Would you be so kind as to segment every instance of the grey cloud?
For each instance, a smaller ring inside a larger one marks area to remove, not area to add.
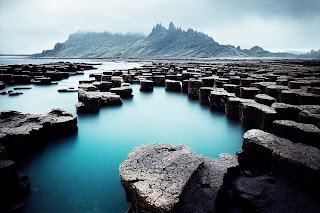
[[[185,29],[192,28],[210,35],[219,43],[237,45],[247,48],[257,45],[272,51],[283,50],[307,50],[320,48],[320,0],[308,0],[304,1],[298,0],[231,0],[227,1],[209,0],[134,0],[93,0],[89,1],[83,0],[0,0],[0,53],[31,53],[40,52],[44,49],[51,49],[56,42],[62,42],[66,40],[69,34],[79,31],[95,31],[100,32],[107,31],[115,33],[137,32],[147,35],[156,23],[161,23],[167,26],[171,21]]]

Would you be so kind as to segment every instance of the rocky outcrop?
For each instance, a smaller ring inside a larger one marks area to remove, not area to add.
[[[8,159],[20,159],[24,157],[29,150],[43,146],[47,141],[58,136],[73,133],[77,130],[77,118],[71,114],[61,109],[52,109],[50,112],[41,114],[25,114],[15,111],[1,111],[0,114],[0,211],[4,212],[19,206],[23,205],[23,199],[29,191],[30,186],[30,182],[27,176],[17,170],[15,162]]]
[[[298,143],[294,143],[288,140],[263,131],[261,130],[253,129],[246,132],[243,137],[242,151],[238,152],[240,166],[244,167],[247,165],[254,165],[258,169],[266,169],[266,171],[272,171],[274,174],[294,179],[303,184],[310,186],[319,186],[320,170],[320,151],[318,148]]]
[[[275,101],[276,103],[276,99],[268,95],[264,94],[257,94],[254,98],[254,100],[258,103],[263,104],[269,106],[271,106]]]
[[[89,91],[87,91],[80,89],[78,93],[78,100],[79,100],[78,104],[76,104],[77,111],[80,112],[98,112],[100,108],[100,107],[105,106],[120,105],[122,104],[122,100],[120,96],[110,92]]]
[[[190,148],[182,144],[176,147],[166,144],[149,144],[134,148],[129,154],[124,162],[119,166],[121,181],[126,193],[127,200],[132,203],[130,212],[214,212],[216,209],[216,201],[220,192],[223,188],[225,179],[228,174],[235,176],[239,173],[238,162],[236,156],[225,154],[221,154],[219,159],[210,158],[200,155],[195,154]]]
[[[43,64],[32,64],[12,65],[0,66],[0,81],[4,81],[5,83],[14,84],[50,84],[54,81],[59,81],[63,79],[67,78],[72,75],[83,74],[83,71],[86,70],[97,69],[93,66],[98,64],[75,63],[65,62],[57,62],[59,63]]]
[[[290,120],[275,120],[273,123],[273,133],[278,136],[281,137],[285,138],[297,143],[301,143],[320,148],[320,129],[316,126],[312,124],[308,124],[300,123]]]
[[[0,134],[6,135],[7,140],[5,145],[7,154],[9,158],[17,152],[20,151],[25,151],[24,149],[37,145],[37,142],[42,141],[47,138],[54,137],[60,135],[66,134],[77,131],[77,118],[71,114],[61,109],[52,109],[50,112],[41,114],[23,114],[19,112],[15,111],[4,111],[0,112]]]
[[[110,92],[120,96],[122,98],[129,98],[133,97],[132,92],[132,88],[127,86],[123,86],[125,87],[120,87],[112,88],[111,87]]]
[[[212,87],[201,87],[199,90],[199,100],[200,104],[207,105],[209,105],[209,98],[210,94],[213,89]]]
[[[211,109],[223,112],[225,112],[225,104],[228,98],[233,97],[235,97],[235,95],[234,93],[230,93],[221,88],[217,88],[212,91],[211,92],[209,97],[210,107]]]
[[[176,147],[165,144],[152,144],[150,145],[144,145],[134,148],[129,154],[124,162],[119,166],[121,180],[121,184],[123,185],[126,192],[127,201],[132,202],[134,211],[137,212],[168,212],[172,210],[179,201],[179,199],[187,183],[192,175],[204,161],[194,153],[191,149],[184,145],[180,145]]]
[[[141,80],[140,83],[140,91],[153,91],[153,86],[154,82],[150,80]],[[159,85],[160,83],[161,86],[162,81],[161,84],[160,82],[156,83]]]
[[[169,91],[176,91],[180,92],[181,90],[181,82],[179,81],[169,80],[165,80],[165,89]]]
[[[188,86],[188,95],[190,98],[197,99],[199,98],[199,91],[200,89],[203,85],[203,83],[201,79],[189,79]]]
[[[29,178],[25,174],[20,172],[17,170],[15,162],[14,162],[10,160],[0,160],[0,211],[3,212],[14,209],[16,205],[20,206],[22,201],[24,198],[28,193],[30,189],[30,183]]]
[[[243,102],[241,103],[240,114],[240,121],[246,126],[250,128],[256,128],[272,132],[273,122],[276,118],[277,113],[274,108],[261,104],[253,102]]]
[[[277,179],[270,175],[261,175],[263,176],[252,177],[242,176],[236,179],[233,183],[233,194],[235,195],[235,199],[240,205],[243,212],[275,213],[292,212],[290,213],[303,212],[314,213],[318,212],[320,208],[319,200],[319,196],[312,193],[302,186],[298,185],[294,182],[285,178],[279,178]]]
[[[185,188],[176,207],[175,207],[173,212],[182,212],[186,213],[203,212],[217,212],[217,206],[219,204],[221,197],[220,193],[224,190],[224,186],[226,185],[226,180],[229,175],[233,178],[237,177],[239,173],[238,161],[236,156],[228,154],[219,154],[220,159],[205,157],[203,157],[204,162],[203,163],[191,178]]]

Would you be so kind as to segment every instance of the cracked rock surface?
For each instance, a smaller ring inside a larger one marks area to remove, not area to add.
[[[0,134],[6,135],[7,141],[5,144],[6,149],[9,154],[13,152],[18,149],[22,149],[24,146],[28,146],[33,142],[42,138],[47,137],[59,135],[59,134],[73,132],[77,130],[77,118],[71,114],[61,109],[56,108],[49,111],[51,112],[40,114],[24,114],[20,112],[14,111],[0,111]],[[24,143],[28,142],[28,144]]]
[[[204,161],[204,159],[192,151],[190,148],[183,144],[175,147],[167,144],[149,144],[136,147],[130,152],[125,161],[121,164],[119,169],[120,171],[121,182],[125,189],[128,201],[133,203],[132,209],[136,212],[170,212],[179,201],[179,198],[192,175]]]

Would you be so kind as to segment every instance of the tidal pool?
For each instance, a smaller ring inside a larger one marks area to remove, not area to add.
[[[164,87],[155,87],[153,92],[148,93],[139,91],[139,85],[132,85],[134,97],[130,99],[125,99],[122,106],[101,108],[99,114],[78,115],[78,131],[76,135],[64,137],[49,143],[42,149],[22,162],[18,162],[19,169],[23,171],[29,176],[31,183],[31,190],[26,206],[19,212],[125,212],[130,205],[125,200],[125,194],[120,182],[118,167],[120,163],[124,161],[128,153],[136,146],[143,144],[161,142],[176,145],[183,142],[190,147],[198,154],[202,154],[212,157],[217,157],[221,153],[228,153],[235,154],[242,146],[242,136],[245,130],[240,122],[229,120],[224,113],[212,112],[209,107],[200,105],[198,101],[189,100],[186,94],[180,93],[166,92]],[[108,62],[101,65],[98,70],[86,71],[85,76],[74,76],[59,82],[59,85],[43,86],[32,85],[32,90],[23,90],[24,94],[16,97],[0,96],[0,110],[17,110],[26,113],[39,113],[46,112],[55,107],[60,107],[76,115],[75,105],[77,101],[77,93],[58,93],[57,89],[62,87],[77,86],[78,80],[88,78],[89,73],[100,72],[104,70],[136,67],[140,64],[130,63],[120,63]],[[13,87],[6,87],[6,91]]]

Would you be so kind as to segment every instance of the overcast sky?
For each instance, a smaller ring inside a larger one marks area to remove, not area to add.
[[[209,35],[221,44],[229,44],[243,48],[250,48],[257,45],[271,51],[285,51],[289,50],[308,51],[312,49],[320,49],[320,0],[214,0],[92,0],[0,0],[0,53],[35,53],[40,52],[44,49],[52,49],[55,43],[65,41],[72,32],[85,31],[121,33],[132,32],[147,34],[151,32],[153,25],[160,23],[167,27],[170,21],[184,29],[192,28]]]

